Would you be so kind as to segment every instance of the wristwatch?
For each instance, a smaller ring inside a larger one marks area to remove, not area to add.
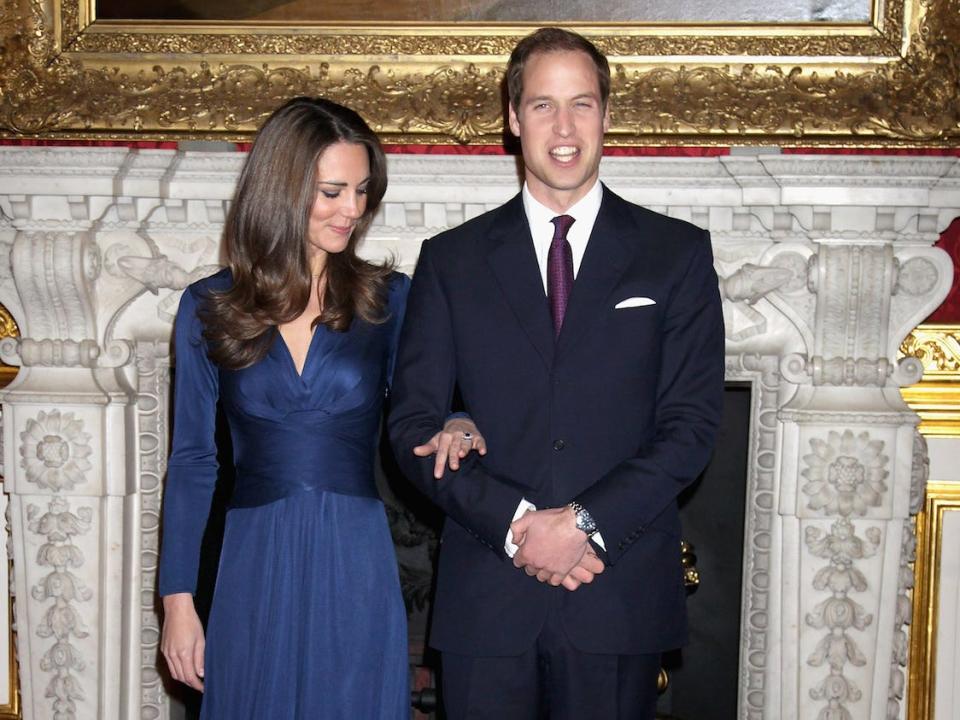
[[[576,527],[585,533],[588,537],[592,537],[598,530],[596,522],[590,512],[577,501],[573,501],[568,504],[574,510],[576,521]]]

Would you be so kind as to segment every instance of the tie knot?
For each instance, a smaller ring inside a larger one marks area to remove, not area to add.
[[[551,221],[555,227],[554,240],[559,240],[566,239],[567,234],[569,229],[575,221],[574,217],[567,215],[555,216]]]

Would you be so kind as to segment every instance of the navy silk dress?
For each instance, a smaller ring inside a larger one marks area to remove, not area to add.
[[[372,325],[356,318],[347,333],[316,326],[301,376],[278,331],[264,360],[238,371],[220,369],[209,360],[197,310],[209,290],[229,287],[231,275],[225,270],[190,286],[183,294],[175,326],[176,359],[173,445],[165,491],[159,593],[195,592],[201,542],[217,475],[214,430],[218,398],[229,421],[237,481],[227,517],[219,570],[206,639],[205,690],[201,714],[202,720],[241,720],[248,718],[391,720],[410,717],[406,624],[395,555],[383,505],[375,489],[373,465],[383,400],[395,352],[410,279],[398,273],[391,275],[387,322]]]

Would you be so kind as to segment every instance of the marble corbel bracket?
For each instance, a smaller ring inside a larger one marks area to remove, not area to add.
[[[100,273],[101,259],[99,250],[87,232],[61,231],[20,231],[14,241],[11,256],[14,279],[25,316],[21,329],[24,336],[70,339],[78,341],[95,336],[95,301],[93,285]]]
[[[780,368],[783,378],[796,385],[863,387],[909,386],[919,381],[923,371],[923,364],[912,356],[896,361],[901,340],[947,295],[952,278],[952,263],[947,254],[938,248],[910,246],[896,253],[893,243],[860,246],[843,243],[826,243],[808,257],[807,289],[816,299],[811,350],[806,353],[788,353],[781,358]]]

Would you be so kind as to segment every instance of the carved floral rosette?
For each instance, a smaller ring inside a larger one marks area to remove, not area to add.
[[[89,433],[83,431],[83,421],[70,412],[61,413],[59,409],[48,412],[40,411],[36,417],[27,420],[25,429],[19,434],[22,442],[20,446],[21,466],[25,472],[27,481],[34,483],[41,488],[56,491],[73,489],[85,481],[85,474],[92,468],[88,458],[91,453]]]

